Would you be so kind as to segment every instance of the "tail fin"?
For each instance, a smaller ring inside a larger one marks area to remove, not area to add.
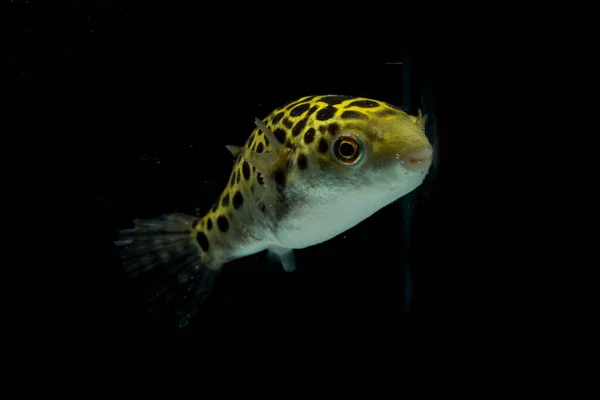
[[[218,274],[219,269],[210,269],[202,262],[200,248],[195,238],[193,226],[197,218],[184,214],[176,213],[163,215],[157,218],[145,220],[136,219],[134,228],[120,231],[119,239],[114,243],[118,246],[123,246],[120,256],[127,271],[151,290],[148,300],[153,301],[162,298],[175,306],[179,319],[179,325],[182,327],[188,324],[190,318],[210,293],[215,279]]]

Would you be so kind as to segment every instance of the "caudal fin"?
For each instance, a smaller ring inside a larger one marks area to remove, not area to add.
[[[163,215],[153,219],[135,219],[133,229],[121,230],[119,237],[115,244],[122,247],[120,256],[125,267],[128,272],[143,283],[150,291],[149,300],[154,301],[161,298],[173,304],[177,311],[180,326],[185,326],[201,304],[209,295],[219,270],[209,268],[202,262],[200,248],[196,240],[193,225],[197,218],[186,214],[177,213]]]

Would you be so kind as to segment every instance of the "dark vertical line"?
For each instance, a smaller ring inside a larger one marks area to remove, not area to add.
[[[413,193],[411,192],[403,197],[402,201],[403,209],[403,255],[402,253],[403,261],[403,309],[405,313],[409,311],[412,299],[412,276],[409,256],[410,246],[410,235],[412,224],[414,204]],[[411,69],[410,59],[406,50],[403,55],[402,74],[402,82],[403,102],[404,111],[413,115],[412,94]]]
[[[411,69],[410,60],[408,55],[405,50],[403,57],[402,72],[402,107],[404,111],[408,113],[412,113],[412,99],[411,76]]]

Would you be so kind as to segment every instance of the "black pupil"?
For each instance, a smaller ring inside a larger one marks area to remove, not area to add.
[[[345,157],[350,157],[354,155],[354,146],[349,143],[345,142],[341,144],[339,150],[341,155]]]

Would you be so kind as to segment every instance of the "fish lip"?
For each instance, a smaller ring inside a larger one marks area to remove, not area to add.
[[[431,145],[427,145],[406,153],[402,155],[396,155],[396,158],[400,160],[401,164],[408,170],[422,170],[427,169],[431,166],[433,159],[433,149]]]

